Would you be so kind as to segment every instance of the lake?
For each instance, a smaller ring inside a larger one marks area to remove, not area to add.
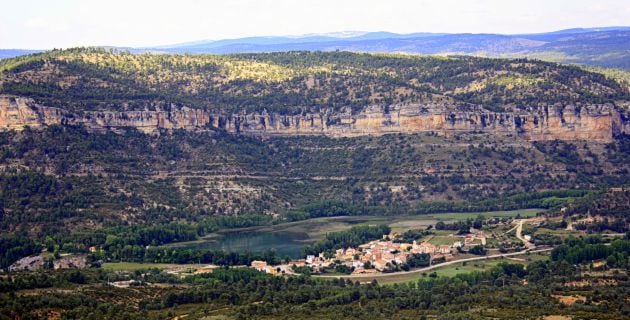
[[[200,242],[190,243],[186,247],[216,250],[223,250],[227,252],[246,252],[259,253],[269,249],[274,249],[279,257],[289,256],[293,259],[301,258],[301,254],[303,246],[313,242],[306,233],[282,232],[265,232],[252,230],[254,231],[244,231],[224,232],[216,233]]]

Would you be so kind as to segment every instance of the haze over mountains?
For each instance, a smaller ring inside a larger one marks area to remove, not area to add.
[[[355,31],[295,36],[267,36],[217,40],[207,40],[161,46],[140,48],[128,48],[133,52],[208,54],[225,54],[259,52],[307,51],[340,51],[427,54],[457,54],[515,58],[520,57],[534,58],[549,61],[619,68],[630,70],[630,27],[603,27],[601,28],[576,28],[544,33],[506,35],[502,34],[440,33],[423,33],[399,34],[388,32],[359,32]],[[0,50],[0,58],[32,53],[32,50]]]
[[[630,27],[607,27],[603,28],[575,28],[546,33],[509,35],[495,34],[477,34],[461,33],[455,34],[429,33],[398,34],[386,32],[325,34],[321,35],[307,35],[299,37],[255,37],[179,44],[150,49],[172,53],[212,53],[219,54],[257,52],[296,51],[300,50],[321,51],[398,52],[418,54],[466,54],[496,57],[528,57],[559,62],[585,64],[630,69]]]

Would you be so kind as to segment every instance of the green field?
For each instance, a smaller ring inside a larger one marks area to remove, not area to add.
[[[574,237],[586,234],[585,232],[577,230],[555,229],[555,230],[544,228],[536,228],[535,230],[535,234],[548,234],[558,236],[562,238],[563,239],[572,236]]]
[[[402,283],[420,280],[418,279],[428,278],[431,273],[435,272],[438,276],[451,277],[458,274],[467,273],[475,271],[486,271],[502,262],[523,264],[526,265],[534,261],[549,260],[549,255],[542,253],[534,253],[536,254],[523,255],[506,258],[501,258],[468,262],[464,265],[460,263],[439,268],[428,271],[423,274],[422,273],[394,274],[384,276],[376,277],[377,281],[382,284],[387,284]],[[373,278],[365,277],[360,279],[361,282],[369,282]]]
[[[434,245],[452,245],[454,242],[459,241],[463,241],[463,237],[451,236],[447,236],[434,236],[427,240],[430,243]],[[450,232],[454,234],[457,232]]]
[[[156,268],[159,269],[187,269],[185,268],[195,269],[200,267],[203,265],[192,265],[194,264],[186,265],[173,264],[151,263],[145,263],[123,262],[115,262],[111,263],[103,263],[103,269],[114,271],[130,271],[150,269]]]
[[[518,214],[522,217],[534,217],[538,213],[544,211],[543,209],[520,209],[522,210],[502,211],[479,212],[475,213],[447,213],[426,215],[425,217],[430,218],[434,218],[440,220],[465,220],[471,218],[473,219],[480,215],[486,218],[495,217],[516,217]]]
[[[547,260],[550,256],[542,254],[531,254],[529,255],[525,255],[508,258],[497,259],[477,261],[469,262],[464,265],[462,263],[439,268],[431,271],[431,272],[435,271],[438,276],[452,277],[458,274],[467,273],[475,271],[483,271],[488,270],[497,265],[504,262],[506,263],[521,264],[527,265],[528,263],[536,261]],[[523,262],[519,259],[525,260]]]

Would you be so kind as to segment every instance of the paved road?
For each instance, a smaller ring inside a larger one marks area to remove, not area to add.
[[[389,273],[362,274],[352,275],[313,275],[313,277],[326,278],[344,278],[354,279],[369,278],[390,277],[390,276],[407,274],[420,273],[434,269],[463,262],[475,261],[493,259],[497,258],[513,256],[522,255],[528,252],[533,253],[550,251],[554,248],[545,248],[543,249],[533,250],[527,249],[520,251],[511,253],[499,254],[485,256],[473,257],[464,259],[454,260],[414,270]]]

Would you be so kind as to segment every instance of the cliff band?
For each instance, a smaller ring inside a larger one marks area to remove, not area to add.
[[[483,132],[500,135],[514,135],[530,141],[551,140],[588,140],[611,141],[616,134],[630,132],[630,125],[611,104],[591,105],[583,107],[559,105],[530,108],[520,113],[500,113],[490,112],[480,107],[466,107],[438,104],[409,104],[393,105],[388,107],[370,106],[358,113],[325,111],[295,115],[284,115],[266,112],[243,114],[217,114],[198,109],[172,106],[167,110],[145,111],[89,111],[74,113],[61,109],[43,106],[28,98],[2,95],[0,99],[0,131],[23,130],[25,126],[39,128],[48,125],[84,125],[88,130],[99,131],[114,129],[134,128],[145,133],[156,133],[161,129],[181,129],[195,131],[214,129],[222,129],[232,133],[255,135],[324,135],[334,137],[348,137],[394,133],[434,132],[446,135],[459,132]]]

